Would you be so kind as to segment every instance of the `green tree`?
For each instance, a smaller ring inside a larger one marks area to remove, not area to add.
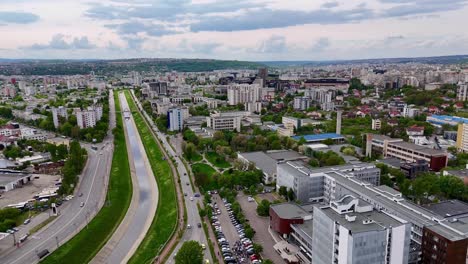
[[[271,204],[268,200],[264,199],[263,199],[257,207],[257,209],[256,210],[258,215],[263,216],[269,216],[269,209]]]
[[[291,189],[288,189],[287,193],[287,197],[289,201],[294,201],[295,197],[294,191],[290,188]]]
[[[196,241],[190,240],[192,241],[188,241],[184,242],[182,246],[175,256],[175,263],[178,264],[202,264],[203,262],[203,250],[200,244]]]
[[[279,191],[278,189],[278,194],[286,198],[287,198],[287,187],[285,186],[280,186]]]
[[[263,246],[261,244],[253,243],[253,248],[255,252],[255,253],[260,254],[261,254],[263,250]]]

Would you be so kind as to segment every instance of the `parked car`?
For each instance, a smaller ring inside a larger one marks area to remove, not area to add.
[[[23,224],[26,225],[30,223],[31,221],[31,219],[29,218],[25,220]]]

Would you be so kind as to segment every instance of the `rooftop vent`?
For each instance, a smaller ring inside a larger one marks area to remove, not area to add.
[[[354,222],[356,220],[356,216],[346,215],[345,214],[345,219],[349,222]]]

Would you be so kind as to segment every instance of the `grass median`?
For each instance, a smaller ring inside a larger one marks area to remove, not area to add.
[[[116,108],[117,127],[114,133],[114,150],[108,190],[106,198],[106,203],[88,225],[88,227],[83,229],[74,237],[46,258],[42,263],[59,263],[76,264],[89,263],[110,238],[124,217],[130,204],[132,193],[132,185],[128,160],[127,151],[120,110],[120,104],[116,93],[114,93],[114,97]]]
[[[152,223],[144,239],[128,263],[135,263],[142,264],[151,263],[164,246],[171,238],[177,225],[178,217],[178,208],[174,178],[168,161],[163,159],[164,155],[153,136],[149,127],[144,120],[140,112],[138,112],[135,103],[127,90],[125,93],[130,109],[133,113],[133,117],[137,127],[149,161],[158,185],[159,193],[159,199],[156,213]]]

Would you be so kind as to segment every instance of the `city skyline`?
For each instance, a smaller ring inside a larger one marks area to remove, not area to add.
[[[23,0],[19,1],[5,0],[0,5],[0,28],[6,36],[0,45],[0,58],[67,59],[112,59],[142,57],[161,57],[231,59],[257,61],[280,60],[338,60],[468,54],[468,48],[464,44],[468,39],[468,33],[461,32],[458,25],[462,25],[468,12],[465,0],[446,1],[424,0],[323,1],[282,1],[278,0],[252,1],[245,0],[237,2],[201,0],[155,1],[141,0],[129,2],[118,0],[96,2],[64,0],[59,3],[50,0],[38,1]]]

